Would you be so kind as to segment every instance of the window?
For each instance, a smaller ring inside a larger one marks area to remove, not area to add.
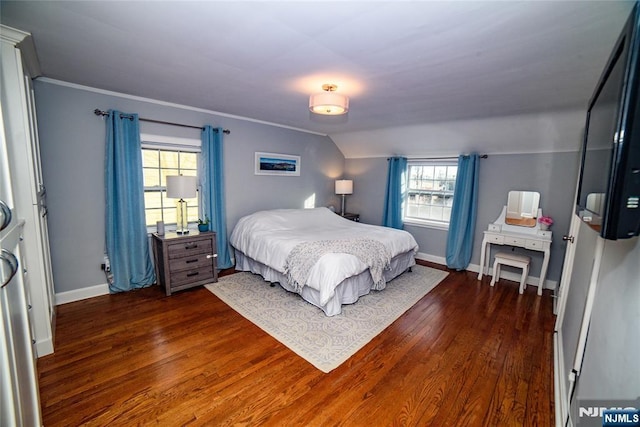
[[[144,183],[145,217],[147,227],[155,226],[157,221],[163,221],[167,224],[176,224],[176,207],[177,199],[170,199],[166,197],[166,176],[177,175],[197,176],[197,165],[199,153],[172,149],[142,148]],[[189,223],[197,222],[199,215],[199,204],[198,197],[191,199],[186,199],[188,211],[187,215]]]
[[[410,161],[407,170],[407,178],[408,186],[405,197],[404,210],[404,221],[409,223],[448,227],[452,208],[457,170],[457,161],[447,161]]]

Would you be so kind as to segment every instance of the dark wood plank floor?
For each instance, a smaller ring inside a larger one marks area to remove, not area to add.
[[[340,367],[325,375],[238,314],[203,287],[165,296],[158,286],[124,294],[103,296],[58,307],[55,353],[38,360],[43,419],[46,426],[193,425],[382,426],[395,425],[418,426],[476,425],[499,426],[553,426],[552,300],[548,290],[539,298],[532,286],[519,296],[517,282],[501,282],[491,289],[488,278],[478,282],[474,273],[452,271],[448,278]]]

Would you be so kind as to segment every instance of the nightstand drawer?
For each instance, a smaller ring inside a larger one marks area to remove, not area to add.
[[[212,239],[200,239],[198,240],[193,240],[185,242],[181,242],[173,243],[168,245],[168,255],[170,259],[193,256],[194,255],[206,253],[207,254],[213,254]]]
[[[187,283],[196,283],[209,281],[214,282],[214,270],[212,265],[196,269],[181,271],[175,273],[171,273],[171,287],[175,288]]]
[[[348,213],[346,212],[343,214],[336,212],[334,212],[343,218],[356,222],[360,222],[360,215],[355,213]]]
[[[178,258],[174,258],[170,259],[169,264],[169,269],[171,273],[178,271],[191,269],[195,269],[203,267],[212,266],[214,261],[214,258],[207,258],[212,254],[197,254],[195,255],[182,257]]]
[[[345,213],[343,216],[343,218],[356,222],[359,222],[360,220],[360,216],[359,214],[349,213]]]

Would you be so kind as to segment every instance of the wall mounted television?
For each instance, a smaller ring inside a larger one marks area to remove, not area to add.
[[[640,53],[639,8],[636,4],[617,41],[588,106],[577,197],[576,214],[593,229],[606,239],[614,240],[634,237],[640,235]]]

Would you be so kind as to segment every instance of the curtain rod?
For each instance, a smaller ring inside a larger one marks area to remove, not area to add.
[[[425,157],[407,158],[408,161],[417,160],[458,160],[458,157],[453,157],[450,156],[446,157]],[[478,155],[480,159],[487,159],[488,155],[487,154]],[[388,161],[392,158],[387,158]],[[469,155],[465,155],[463,156],[467,156]]]
[[[143,118],[139,118],[140,121],[142,121],[161,124],[181,127],[197,129],[201,130],[205,128],[196,126],[184,124],[156,120]],[[105,116],[109,114],[108,112],[99,109],[95,109],[94,114],[98,116]],[[230,134],[230,130],[224,128],[223,133],[226,134]],[[121,114],[121,118],[126,117],[131,117],[126,115]],[[219,130],[215,129],[213,130],[217,132]]]

